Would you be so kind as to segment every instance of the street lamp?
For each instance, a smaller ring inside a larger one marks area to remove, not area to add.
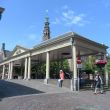
[[[1,21],[2,14],[5,9],[1,7],[0,8],[0,19]]]

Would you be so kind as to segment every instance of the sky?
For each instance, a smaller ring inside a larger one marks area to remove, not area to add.
[[[51,38],[55,38],[59,35],[72,31],[77,33],[91,40],[95,41],[99,43],[102,43],[110,47],[110,4],[110,0],[0,0],[0,6],[5,8],[5,10],[2,16],[2,18],[0,22],[0,48],[3,42],[6,46],[7,51],[8,50],[12,50],[11,51],[15,48],[16,45],[20,45],[27,48],[31,48],[36,45],[42,42],[43,31],[44,27],[45,18],[48,14],[50,24]],[[110,48],[108,50],[109,54],[110,52]]]

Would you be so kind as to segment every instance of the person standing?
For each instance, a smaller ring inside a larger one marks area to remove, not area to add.
[[[63,82],[64,78],[64,74],[63,70],[60,70],[59,74],[59,78],[61,78],[57,81],[59,82],[59,87],[62,87]]]
[[[103,83],[101,76],[98,74],[96,75],[94,81],[95,79],[95,89],[94,94],[97,94],[98,92],[103,93],[102,87]]]

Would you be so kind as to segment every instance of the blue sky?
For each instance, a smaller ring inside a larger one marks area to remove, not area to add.
[[[13,50],[13,49],[16,45],[20,45],[28,48],[32,48],[35,45],[41,42],[42,42],[43,30],[46,13],[46,10],[48,10],[49,22],[50,20],[51,38],[52,38],[70,31],[73,31],[90,39],[97,42],[102,43],[110,47],[110,0],[38,0],[0,0],[0,6],[4,7],[5,9],[2,18],[0,22],[0,46],[3,42],[6,43],[6,49]],[[110,49],[108,49],[109,54],[110,53]]]

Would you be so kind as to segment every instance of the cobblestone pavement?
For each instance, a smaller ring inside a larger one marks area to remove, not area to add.
[[[5,97],[5,96],[1,99],[0,104],[0,110],[110,110],[110,91],[108,91],[104,94],[100,94],[94,95],[92,91],[88,91],[74,92],[66,91],[66,89],[62,88],[63,91],[57,90],[57,92],[49,93],[51,92],[44,92],[37,94],[30,94],[22,95],[20,94],[16,96]],[[51,91],[53,87],[53,91],[55,88],[54,86],[51,86]],[[7,87],[11,89],[12,85],[11,85]],[[16,90],[18,89],[16,88],[15,88]],[[46,84],[45,86],[47,87]],[[1,88],[1,84],[0,86]],[[40,89],[39,91],[41,91]],[[6,92],[8,92],[7,90]],[[19,90],[18,91],[19,93]],[[61,92],[58,92],[59,91]]]
[[[60,93],[50,94],[34,95],[18,97],[7,98],[3,99],[0,103],[0,110],[76,110],[74,109],[82,106],[86,108],[85,110],[109,110],[110,104],[109,100],[110,102],[109,96],[110,98],[110,93],[102,94],[95,96],[97,95],[92,94],[92,92],[88,91],[84,92],[76,93]],[[75,109],[78,110],[82,110],[84,109]],[[90,107],[93,108],[95,109],[90,109]]]

